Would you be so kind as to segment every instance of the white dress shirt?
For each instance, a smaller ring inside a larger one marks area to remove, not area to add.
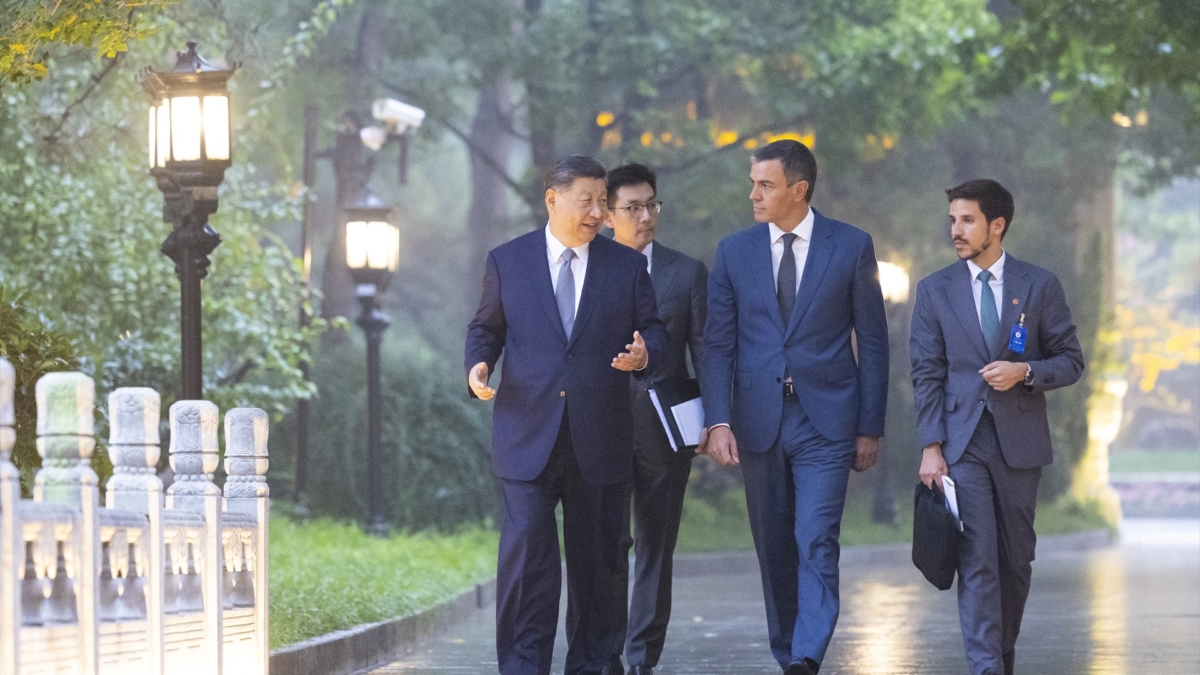
[[[555,237],[547,224],[545,230],[549,268],[553,291],[557,292],[558,277],[562,263],[562,254],[568,247]],[[577,314],[585,278],[587,267],[590,242],[572,249],[577,256],[571,261],[571,268],[575,283],[575,313]]]
[[[796,265],[796,282],[798,291],[807,259],[815,219],[811,207],[806,216],[792,231],[797,237],[792,244]],[[776,292],[778,289],[779,269],[784,252],[783,236],[785,232],[774,223],[768,223],[770,234],[773,278],[776,282]]]
[[[646,256],[647,260],[647,272],[650,273],[652,269],[652,253],[654,242],[652,241],[643,249],[642,253]]]
[[[1006,260],[1006,253],[1002,250],[1001,257],[987,269],[992,275],[989,284],[993,292],[998,317],[1003,316],[1003,287],[1004,267]],[[967,260],[967,264],[971,274],[973,295],[977,316],[980,320],[982,327],[981,306],[982,283],[979,278],[979,273],[984,270],[972,260]]]

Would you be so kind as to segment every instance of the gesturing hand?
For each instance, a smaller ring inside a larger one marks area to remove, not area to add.
[[[489,374],[488,365],[484,362],[479,362],[471,370],[468,377],[469,385],[473,393],[481,400],[489,400],[495,396],[495,390],[487,385]]]
[[[711,427],[708,434],[707,452],[717,463],[726,466],[736,465],[740,462],[738,453],[736,440],[730,428],[724,425]]]
[[[635,331],[633,335],[633,343],[626,345],[626,352],[620,354],[612,360],[612,367],[627,372],[641,369],[645,367],[648,360],[648,356],[645,344],[639,332]]]

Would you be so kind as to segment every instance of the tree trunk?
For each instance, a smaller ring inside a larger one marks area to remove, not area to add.
[[[467,228],[471,244],[470,259],[467,266],[465,293],[468,307],[472,307],[478,298],[487,253],[494,247],[505,240],[510,232],[509,187],[499,171],[507,167],[513,144],[510,132],[512,120],[512,83],[507,73],[499,72],[480,91],[476,113],[469,133],[470,167],[472,198],[468,213]]]

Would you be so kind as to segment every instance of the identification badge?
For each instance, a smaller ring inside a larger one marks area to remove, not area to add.
[[[1024,354],[1027,336],[1027,330],[1024,325],[1025,314],[1021,314],[1019,323],[1013,326],[1011,330],[1008,346],[1008,350],[1020,354]]]

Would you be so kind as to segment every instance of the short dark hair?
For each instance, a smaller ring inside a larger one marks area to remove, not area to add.
[[[805,197],[806,203],[811,201],[817,178],[817,166],[815,157],[809,148],[801,142],[787,139],[772,142],[755,150],[751,156],[752,163],[777,159],[781,160],[784,175],[790,187],[802,179],[809,183]]]
[[[1001,237],[1005,236],[1014,216],[1014,202],[1012,194],[997,181],[989,179],[975,179],[946,190],[948,201],[952,202],[957,199],[963,199],[977,202],[982,213],[989,224],[997,218],[1005,218],[1005,225]]]
[[[631,163],[614,169],[609,172],[607,178],[607,185],[608,201],[610,205],[615,204],[618,190],[623,187],[638,185],[647,183],[657,195],[657,187],[656,174],[644,165],[636,163]]]
[[[568,187],[578,178],[593,178],[604,180],[607,172],[603,165],[593,158],[583,155],[571,155],[557,161],[547,173],[544,180],[544,188],[557,190]]]

